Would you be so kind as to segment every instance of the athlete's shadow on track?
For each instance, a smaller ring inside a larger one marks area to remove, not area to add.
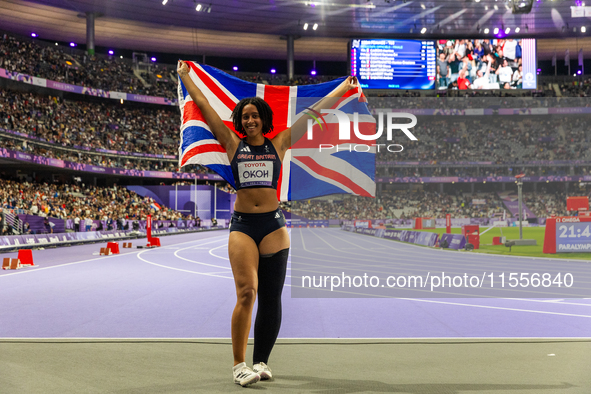
[[[266,386],[270,389],[275,388],[287,391],[296,390],[300,393],[307,392],[318,394],[347,394],[372,392],[377,393],[437,394],[460,394],[465,392],[496,391],[506,393],[523,390],[535,390],[539,392],[546,390],[568,389],[576,386],[568,383],[563,383],[559,385],[529,384],[504,384],[454,383],[406,384],[391,384],[373,380],[330,379],[305,376],[283,376]],[[260,382],[250,387],[258,389],[265,386],[266,382]],[[281,383],[287,380],[289,383]]]

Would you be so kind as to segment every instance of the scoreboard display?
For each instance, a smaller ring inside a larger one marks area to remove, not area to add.
[[[577,216],[579,217],[553,217],[547,218],[543,251],[545,253],[591,253],[591,217]]]
[[[570,223],[557,223],[556,234],[556,242],[557,252],[591,252],[591,222],[572,222]]]
[[[353,39],[351,43],[350,59],[351,69],[351,75],[356,77],[363,88],[376,89],[428,90],[435,88],[436,70],[436,48],[435,41],[429,40],[366,39]]]

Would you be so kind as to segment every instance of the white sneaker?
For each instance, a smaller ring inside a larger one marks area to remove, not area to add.
[[[234,383],[238,384],[244,387],[251,384],[258,382],[260,380],[260,376],[251,369],[247,367],[245,361],[233,367],[233,373]]]
[[[272,373],[271,369],[264,363],[262,362],[253,366],[253,371],[259,375],[262,381],[263,380],[267,380],[272,379]]]

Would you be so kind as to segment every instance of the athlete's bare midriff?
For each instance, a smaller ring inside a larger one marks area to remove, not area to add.
[[[234,211],[245,213],[264,213],[274,211],[278,208],[277,191],[271,188],[246,188],[238,191],[234,207]]]

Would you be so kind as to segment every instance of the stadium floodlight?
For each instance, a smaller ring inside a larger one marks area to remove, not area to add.
[[[426,26],[425,28],[424,26],[421,30],[421,34],[425,34],[427,30]]]
[[[233,66],[233,71],[238,71],[238,67],[237,66]]]
[[[156,60],[156,57],[151,57],[151,61],[154,62],[156,62],[157,58]]]
[[[38,35],[34,32],[32,32],[31,35],[31,37],[36,38]]]
[[[274,68],[270,70],[271,74],[275,74],[276,72],[276,68],[275,70]]]
[[[313,30],[317,30],[318,26],[318,23],[315,23],[313,26]]]
[[[508,26],[505,30],[505,34],[509,34],[511,30],[510,26],[509,28]]]
[[[166,5],[168,1],[169,0],[163,0],[162,3],[162,5]]]
[[[72,42],[71,41],[69,45],[72,47],[75,47],[76,45],[76,43]]]
[[[308,23],[304,23],[303,28],[305,30],[307,30],[308,27]]]
[[[520,29],[520,27],[516,27],[515,29],[515,33],[519,33]]]
[[[198,12],[201,11],[202,7],[202,6],[199,2],[196,7],[196,11]]]
[[[494,28],[493,33],[493,34],[497,35],[499,33],[499,29],[498,27]]]
[[[490,31],[489,28],[485,28],[484,31],[485,34],[489,34]]]
[[[109,50],[108,53],[110,55],[114,55],[114,51],[113,50]]]
[[[511,0],[511,6],[512,4],[511,10],[513,14],[527,14],[531,12],[534,0]]]
[[[310,71],[311,75],[315,76],[317,74],[316,70],[311,70],[311,73]]]
[[[586,31],[586,27],[584,26],[582,26],[580,30],[582,32],[580,33],[585,33]]]

